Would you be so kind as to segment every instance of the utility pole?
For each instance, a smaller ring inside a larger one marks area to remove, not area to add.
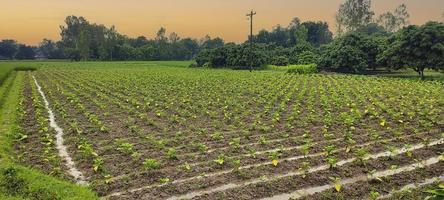
[[[255,14],[256,16],[256,12],[254,12],[253,10],[248,14],[245,16],[249,17],[250,23],[250,34],[249,38],[250,46],[249,58],[250,64],[250,72],[252,72],[253,67],[252,69],[253,57],[252,58],[253,54],[253,18]]]

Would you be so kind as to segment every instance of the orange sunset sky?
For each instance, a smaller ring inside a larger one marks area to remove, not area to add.
[[[0,39],[14,39],[22,43],[37,45],[43,38],[59,40],[59,27],[67,15],[85,16],[89,21],[109,26],[114,24],[120,33],[133,37],[142,35],[152,38],[156,31],[162,26],[166,28],[168,32],[176,32],[182,37],[189,37],[200,38],[208,34],[213,37],[218,36],[228,41],[240,42],[246,40],[249,29],[247,19],[245,15],[250,9],[254,9],[258,13],[255,19],[255,31],[262,29],[271,29],[275,24],[288,25],[292,17],[298,17],[302,20],[322,20],[328,22],[332,31],[334,31],[334,16],[339,4],[344,0],[0,0]],[[428,20],[443,21],[444,0],[373,0],[373,8],[377,14],[396,8],[400,3],[405,3],[411,16],[410,20],[412,24],[421,24]]]

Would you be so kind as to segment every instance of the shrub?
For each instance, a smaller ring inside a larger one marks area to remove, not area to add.
[[[199,67],[197,63],[191,63],[189,66],[189,68],[194,68]]]
[[[360,73],[364,72],[368,68],[375,68],[377,64],[377,55],[381,53],[382,44],[382,40],[375,37],[363,35],[361,34],[353,33],[344,36],[336,40],[325,48],[318,63],[318,66],[323,69],[329,71],[336,71],[350,73]]]
[[[11,167],[6,169],[4,170],[6,171],[2,172],[2,177],[0,181],[0,187],[4,188],[7,194],[12,196],[21,194],[25,192],[27,186],[25,181],[24,179],[19,177],[18,173],[16,168]]]
[[[202,50],[198,55],[197,55],[195,59],[197,66],[202,67],[205,63],[209,63],[210,61],[210,57],[212,53],[212,51],[207,49]]]
[[[288,68],[287,73],[294,74],[309,74],[318,73],[318,70],[316,64],[313,64],[309,65],[293,65],[286,67]]]
[[[301,53],[300,53],[297,58],[298,60],[298,64],[303,65],[313,64],[318,63],[319,56],[313,52],[311,51],[305,51]]]
[[[332,47],[323,55],[318,64],[319,68],[329,71],[336,71],[354,73],[359,73],[364,71],[368,66],[366,57],[364,53],[360,50],[352,46],[343,46],[339,48]]]
[[[271,62],[272,65],[281,66],[285,66],[289,65],[289,59],[285,56],[276,56],[278,57],[274,57]]]

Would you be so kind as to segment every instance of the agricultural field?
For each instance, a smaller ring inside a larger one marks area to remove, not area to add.
[[[270,70],[250,72],[242,71],[186,68],[187,62],[97,62],[79,63],[57,62],[36,62],[27,64],[39,70],[15,72],[21,83],[18,112],[19,131],[14,137],[13,151],[17,162],[34,168],[59,179],[88,186],[101,197],[109,199],[333,199],[422,198],[428,195],[424,191],[444,179],[444,84],[440,82],[350,75],[294,74]],[[395,194],[406,189],[415,192]]]

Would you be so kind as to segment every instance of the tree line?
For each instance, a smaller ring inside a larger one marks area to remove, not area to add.
[[[34,59],[36,54],[34,53],[37,51],[37,47],[34,47],[23,44],[20,44],[13,40],[9,39],[5,39],[5,40],[0,41],[0,60],[8,60],[17,59],[21,60],[28,59]]]
[[[409,24],[409,15],[406,5],[402,4],[394,10],[376,16],[372,8],[371,0],[346,0],[339,8],[335,17],[336,23],[335,35],[331,32],[327,23],[322,21],[302,21],[298,18],[294,18],[287,26],[277,25],[271,30],[261,30],[250,39],[255,43],[251,49],[247,41],[240,44],[226,43],[220,38],[212,38],[208,36],[201,39],[181,38],[174,32],[167,34],[166,28],[160,28],[155,37],[150,39],[143,36],[132,38],[118,33],[115,28],[89,22],[84,17],[68,16],[65,20],[65,25],[60,27],[61,41],[55,41],[44,39],[37,48],[22,44],[18,44],[12,40],[4,40],[0,42],[0,59],[29,59],[36,58],[83,60],[103,60],[107,61],[122,60],[195,60],[194,67],[203,67],[243,69],[260,68],[268,64],[280,66],[292,64],[317,64],[319,69],[327,71],[336,71],[350,73],[362,73],[382,67],[389,71],[408,67],[412,68],[423,77],[425,68],[442,70],[444,65],[444,24],[439,22],[428,22],[420,26]]]
[[[408,67],[414,69],[423,78],[425,68],[444,71],[444,24],[439,22],[428,22],[423,25],[409,25],[409,15],[406,5],[402,4],[393,11],[388,11],[376,17],[371,5],[371,0],[348,0],[339,6],[336,16],[336,38],[329,30],[327,23],[323,22],[302,22],[295,17],[287,27],[277,26],[270,31],[262,30],[252,38],[255,43],[252,49],[248,48],[247,43],[237,45],[229,44],[219,48],[204,50],[196,57],[197,66],[205,66],[217,68],[226,67],[235,69],[252,67],[259,68],[269,64],[280,66],[291,64],[317,64],[320,70],[350,73],[363,73],[380,68],[390,71]]]
[[[166,29],[162,27],[156,34],[155,38],[151,39],[141,36],[135,38],[131,38],[122,34],[118,33],[114,26],[109,28],[100,24],[91,23],[83,17],[69,16],[65,18],[65,25],[60,27],[61,41],[56,41],[45,39],[40,43],[38,47],[32,47],[22,44],[18,44],[13,40],[3,40],[0,44],[0,59],[31,59],[35,58],[56,59],[69,59],[74,61],[87,60],[101,60],[106,61],[129,60],[188,60],[192,59],[203,49],[208,49],[220,47],[226,43],[220,37],[212,38],[208,35],[201,39],[186,38],[182,38],[175,32],[168,34]]]

